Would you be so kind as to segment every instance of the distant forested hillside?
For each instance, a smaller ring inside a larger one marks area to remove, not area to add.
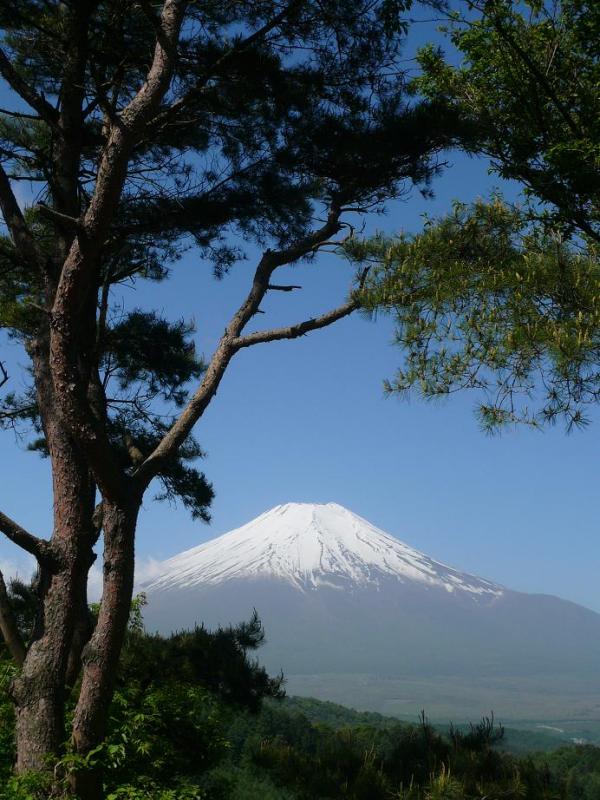
[[[561,727],[533,722],[517,727],[504,727],[504,735],[495,746],[502,751],[517,754],[537,752],[549,752],[585,740],[586,744],[600,743],[600,723],[560,723]],[[283,706],[288,712],[302,714],[314,723],[323,723],[334,729],[347,727],[368,726],[372,728],[396,727],[400,724],[399,719],[374,712],[360,711],[331,702],[318,700],[314,698],[291,696],[284,699]],[[435,722],[435,729],[446,734],[452,727],[464,732],[470,729],[466,724],[452,726],[448,723]]]
[[[81,769],[103,768],[105,800],[370,800],[597,800],[600,795],[600,749],[591,745],[560,747],[562,731],[506,731],[491,718],[472,725],[435,727],[423,716],[411,723],[308,698],[285,698],[281,678],[270,677],[251,655],[263,641],[262,627],[256,616],[246,624],[210,632],[200,628],[166,638],[143,631],[140,601],[133,608],[127,640],[118,671],[117,690],[110,711],[110,725],[105,744],[90,755],[84,765],[70,747],[65,730],[65,749],[49,785],[42,774],[13,777],[15,718],[9,698],[11,679],[17,672],[0,641],[0,800],[46,800]]]

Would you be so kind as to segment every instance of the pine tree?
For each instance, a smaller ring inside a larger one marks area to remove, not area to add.
[[[47,755],[59,754],[65,734],[65,687],[72,682],[71,668],[82,664],[71,734],[73,748],[82,758],[102,741],[131,602],[136,521],[142,498],[153,479],[162,481],[165,497],[180,497],[195,515],[206,519],[212,494],[209,484],[191,463],[202,453],[192,433],[236,353],[261,343],[295,338],[338,321],[358,308],[354,292],[337,308],[282,328],[245,332],[267,293],[293,289],[276,282],[277,269],[314,256],[348,229],[349,215],[366,213],[415,184],[427,184],[436,172],[436,154],[453,140],[456,116],[438,102],[407,100],[400,58],[408,1],[360,0],[352,5],[332,0],[210,2],[106,0],[7,0],[0,9],[3,38],[0,73],[8,89],[7,107],[0,112],[0,207],[9,235],[0,242],[0,325],[23,344],[31,365],[31,389],[21,397],[11,390],[11,377],[4,372],[3,423],[31,422],[39,435],[32,446],[48,455],[52,473],[55,512],[49,539],[32,534],[1,513],[0,531],[36,558],[39,568],[40,622],[31,641],[13,650],[22,667],[12,687],[16,713],[17,771],[47,769]],[[115,321],[111,313],[111,295],[124,281],[165,280],[190,241],[221,277],[233,266],[246,239],[263,248],[244,302],[224,326],[224,333],[210,361],[204,365],[194,353],[187,324],[164,319],[150,309],[138,309]],[[103,598],[92,630],[85,588],[99,535],[103,537]],[[101,775],[84,769],[74,778],[73,791],[84,800],[101,797]],[[23,210],[13,190],[22,181],[35,185],[35,201]]]

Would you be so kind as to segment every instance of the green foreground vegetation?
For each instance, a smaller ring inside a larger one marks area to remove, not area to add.
[[[200,628],[166,638],[143,631],[142,600],[135,601],[110,714],[110,730],[105,742],[83,759],[66,748],[61,759],[52,763],[52,771],[15,777],[12,772],[14,760],[14,713],[10,698],[10,681],[16,671],[4,649],[1,662],[0,731],[0,800],[35,800],[59,796],[77,770],[103,769],[107,800],[307,800],[342,798],[355,800],[595,800],[600,794],[600,748],[590,744],[565,746],[556,732],[506,730],[489,717],[472,726],[432,726],[424,714],[414,725],[372,712],[361,712],[309,698],[284,698],[282,677],[271,678],[252,656],[265,637],[256,615],[246,624],[213,632]],[[27,586],[13,585],[11,599],[23,624],[33,609],[28,606]]]

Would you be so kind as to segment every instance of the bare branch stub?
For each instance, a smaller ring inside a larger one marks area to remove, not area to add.
[[[46,217],[53,222],[69,229],[75,230],[78,233],[84,233],[84,229],[81,220],[59,212],[43,203],[38,203],[36,209]]]
[[[272,284],[268,284],[267,289],[270,291],[277,291],[290,292],[294,290],[299,290],[303,287],[299,285],[286,285]]]
[[[321,315],[289,326],[268,330],[260,331],[244,336],[238,336],[233,342],[234,348],[237,350],[259,344],[274,341],[299,338],[312,331],[324,328],[351,314],[360,307],[360,302],[356,295],[356,291],[363,289],[370,269],[369,265],[359,272],[357,283],[357,288],[348,302]]]
[[[9,378],[9,377],[8,373],[4,364],[0,360],[0,388],[8,382]]]

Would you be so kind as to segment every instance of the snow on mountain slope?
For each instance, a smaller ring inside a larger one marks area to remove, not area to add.
[[[502,586],[461,572],[435,561],[375,527],[364,519],[335,503],[325,504],[291,503],[275,507],[240,528],[178,555],[164,562],[162,572],[154,579],[143,586],[145,590],[177,589],[216,585],[232,579],[249,578],[277,578],[301,590],[315,589],[321,586],[339,587],[378,585],[383,578],[441,588],[449,592],[462,591],[472,595],[501,596],[505,592]]]

